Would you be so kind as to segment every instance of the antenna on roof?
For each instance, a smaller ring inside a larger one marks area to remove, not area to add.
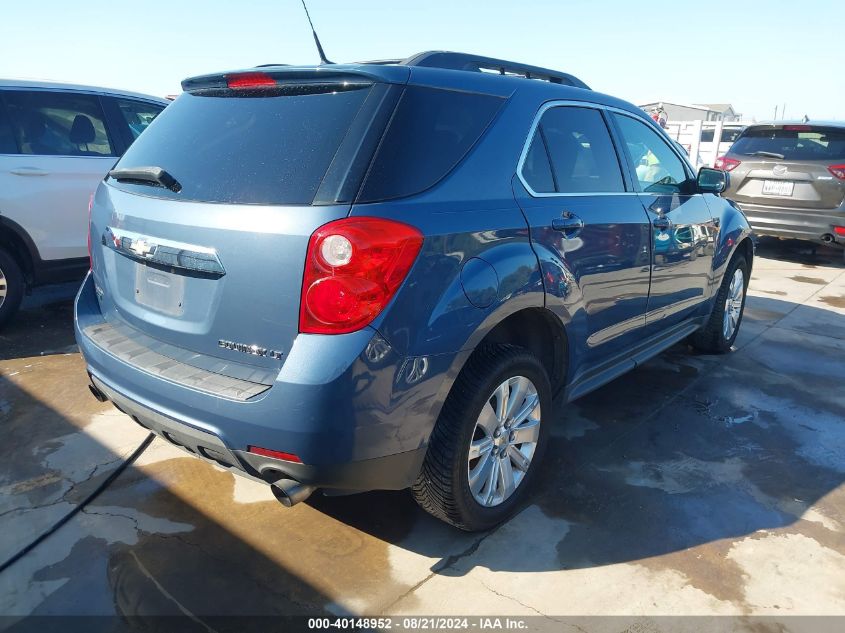
[[[304,9],[312,31],[313,36],[318,52],[318,54],[321,60],[321,64],[334,64],[327,59],[315,29],[306,5],[305,0],[301,0],[302,5]]]

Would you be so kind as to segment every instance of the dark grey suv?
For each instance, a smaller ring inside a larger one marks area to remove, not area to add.
[[[717,159],[715,167],[730,172],[731,182],[725,196],[738,202],[756,233],[845,245],[845,122],[827,122],[791,123],[782,121],[748,126],[736,140],[726,155]]]

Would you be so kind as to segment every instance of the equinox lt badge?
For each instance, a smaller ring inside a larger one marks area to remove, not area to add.
[[[217,344],[221,348],[262,357],[268,357],[272,359],[279,360],[282,358],[283,353],[279,351],[269,349],[255,345],[246,344],[220,339]]]

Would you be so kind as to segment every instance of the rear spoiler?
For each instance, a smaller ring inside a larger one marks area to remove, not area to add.
[[[350,64],[334,64],[330,66],[264,66],[259,69],[254,68],[199,76],[186,79],[181,84],[185,92],[196,92],[226,90],[231,87],[232,78],[245,79],[253,76],[258,81],[257,85],[270,85],[271,81],[280,86],[296,84],[300,85],[381,83],[406,84],[410,76],[410,68],[401,66],[386,66]],[[246,84],[239,87],[248,87]]]

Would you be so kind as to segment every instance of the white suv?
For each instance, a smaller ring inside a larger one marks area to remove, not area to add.
[[[87,246],[87,210],[90,196],[116,160],[169,102],[160,98],[122,91],[48,82],[0,80],[0,328],[15,313],[24,294],[35,285],[81,279],[88,267]]]

